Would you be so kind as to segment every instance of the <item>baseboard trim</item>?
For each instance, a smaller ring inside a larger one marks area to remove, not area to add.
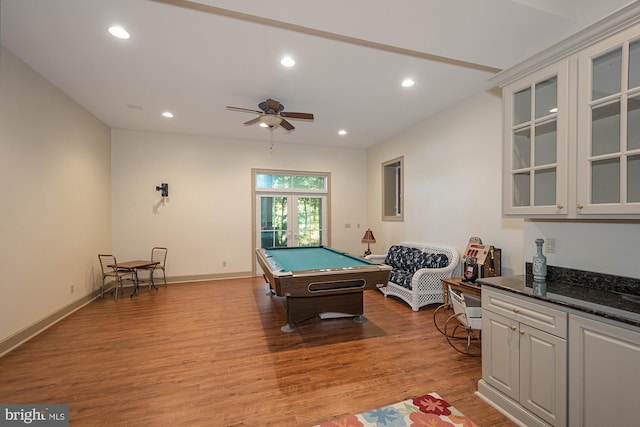
[[[475,394],[519,426],[524,427],[550,427],[547,423],[530,413],[515,402],[497,391],[483,380],[478,381],[478,389]]]
[[[69,304],[50,314],[8,337],[0,342],[0,357],[1,357],[29,340],[92,301],[101,293],[98,290]]]
[[[218,274],[190,275],[179,276],[175,276],[167,277],[167,284],[177,283],[196,282],[228,279],[253,277],[254,276],[249,270],[244,272],[238,272]]]
[[[0,358],[8,353],[55,324],[100,296],[101,289],[97,289],[88,295],[77,300],[59,309],[19,331],[0,341]],[[235,273],[177,276],[167,277],[167,285],[193,282],[211,281],[238,278],[254,277],[251,272],[235,272]],[[163,286],[161,280],[157,285]],[[146,284],[141,283],[141,286],[146,286]],[[124,286],[127,288],[133,286]],[[106,293],[104,298],[108,297]]]

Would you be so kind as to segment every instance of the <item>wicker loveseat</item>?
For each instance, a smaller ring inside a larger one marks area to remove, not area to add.
[[[366,257],[369,261],[381,264],[386,264],[392,267],[389,282],[386,287],[379,288],[385,296],[392,295],[402,299],[410,305],[413,311],[417,311],[423,306],[431,304],[444,302],[442,279],[452,277],[456,273],[460,258],[459,254],[455,248],[426,244],[404,242],[397,245],[393,245],[386,255],[370,255]]]

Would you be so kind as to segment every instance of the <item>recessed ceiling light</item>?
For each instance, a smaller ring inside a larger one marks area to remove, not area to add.
[[[341,135],[346,135],[347,133],[347,131],[343,129],[343,130],[338,131],[338,134]]]
[[[295,60],[289,56],[285,56],[287,57],[282,58],[280,62],[283,66],[288,67],[293,67],[295,64]]]
[[[168,112],[163,112],[162,115],[163,117],[168,118],[172,118],[175,116],[172,113],[167,111]]]
[[[414,85],[415,83],[415,81],[411,79],[406,79],[401,82],[402,87],[410,87]]]
[[[130,38],[130,34],[123,28],[119,26],[113,26],[108,28],[109,33],[113,35],[115,37],[126,40]]]

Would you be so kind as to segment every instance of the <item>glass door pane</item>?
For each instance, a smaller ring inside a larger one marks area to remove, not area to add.
[[[556,204],[556,171],[554,167],[553,169],[537,170],[534,175],[534,206],[551,206]]]
[[[610,203],[620,203],[620,158],[601,160],[592,162],[591,173],[591,203],[595,204]]]
[[[640,155],[636,155],[632,156],[629,156],[627,162],[627,202],[631,203],[635,203],[640,202]]]
[[[288,242],[287,234],[289,213],[288,210],[289,202],[289,198],[280,196],[259,196],[260,206],[259,210],[260,214],[260,240],[260,247],[288,247]]]
[[[529,167],[531,164],[531,133],[529,127],[521,130],[514,132],[513,141],[513,153],[512,166],[513,170],[516,170]]]
[[[513,205],[518,207],[523,206],[530,206],[530,172],[525,173],[519,173],[513,174]]]
[[[297,234],[298,246],[319,246],[323,244],[322,235],[323,201],[323,197],[297,197],[297,224],[298,230]]]
[[[557,77],[555,76],[551,78],[538,83],[535,86],[535,118],[537,119],[557,112]]]
[[[600,106],[593,108],[592,113],[592,142],[591,155],[596,156],[604,154],[615,153],[620,151],[620,102],[618,101],[613,103]]]
[[[629,70],[628,74],[629,82],[629,90],[640,86],[640,39],[630,43],[629,60]]]
[[[542,123],[536,126],[535,131],[535,154],[534,162],[535,166],[547,165],[556,163],[557,153],[557,126],[556,119],[548,122]]]
[[[281,195],[266,194],[257,196],[257,219],[256,242],[261,247],[289,247],[326,245],[326,219],[325,214],[326,196],[315,196],[286,193]]]
[[[527,88],[514,94],[513,117],[513,125],[517,125],[531,121],[531,89]]]
[[[622,49],[621,47],[609,52],[608,52],[593,59],[592,64],[592,100],[596,100],[611,95],[616,94],[621,92],[622,62]]]
[[[627,149],[630,150],[640,149],[640,95],[628,98],[627,128]],[[640,74],[640,66],[638,71]]]

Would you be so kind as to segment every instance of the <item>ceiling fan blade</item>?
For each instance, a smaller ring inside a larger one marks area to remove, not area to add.
[[[226,106],[226,109],[232,111],[245,112],[252,113],[261,114],[263,113],[262,111],[249,109],[243,108],[238,107]]]
[[[252,125],[260,121],[260,116],[243,123],[245,125]]]
[[[285,119],[281,119],[283,120],[280,123],[280,125],[288,131],[295,129],[295,127]]]
[[[267,110],[272,110],[277,113],[281,111],[280,106],[281,106],[280,102],[269,98],[266,102]]]
[[[286,117],[290,119],[307,120],[314,120],[314,115],[310,113],[289,112],[282,112],[281,115],[282,117]]]

